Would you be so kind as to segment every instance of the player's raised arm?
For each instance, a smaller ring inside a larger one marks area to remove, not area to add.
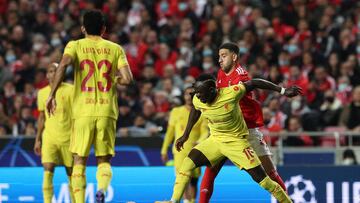
[[[52,115],[54,113],[56,106],[56,102],[55,98],[56,92],[62,81],[64,77],[67,66],[71,64],[72,62],[72,58],[70,55],[64,54],[58,67],[56,70],[54,81],[54,82],[51,86],[51,91],[48,98],[46,102],[46,109],[49,114],[50,115]]]
[[[183,149],[183,144],[186,142],[189,137],[191,131],[196,122],[198,121],[201,115],[201,111],[200,110],[196,110],[194,106],[192,106],[189,116],[188,122],[187,123],[186,128],[182,136],[178,139],[177,139],[176,143],[176,147],[177,151],[181,151],[182,147]]]
[[[256,78],[243,83],[245,87],[247,92],[251,91],[257,88],[258,89],[263,89],[270,90],[278,92],[282,95],[284,95],[288,97],[293,97],[302,94],[302,90],[300,87],[296,86],[292,86],[288,88],[281,87],[269,81],[262,79]]]

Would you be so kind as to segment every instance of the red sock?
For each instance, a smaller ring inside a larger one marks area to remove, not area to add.
[[[225,162],[225,160],[213,167],[206,167],[206,169],[203,177],[202,180],[200,188],[200,194],[199,203],[209,203],[211,197],[213,192],[214,182],[217,175]]]
[[[286,187],[282,179],[279,175],[277,171],[275,170],[274,170],[270,172],[269,176],[272,180],[276,182],[283,188],[286,193],[287,191]]]

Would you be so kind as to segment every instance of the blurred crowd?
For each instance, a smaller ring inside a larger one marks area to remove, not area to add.
[[[119,87],[119,103],[118,136],[158,136],[165,132],[169,111],[183,102],[182,93],[183,89],[190,85],[199,74],[204,73],[216,74],[218,67],[218,47],[225,42],[235,42],[239,45],[241,63],[248,71],[251,76],[263,78],[285,87],[296,84],[304,89],[304,96],[291,99],[280,97],[278,93],[258,91],[254,94],[263,107],[265,125],[262,130],[266,133],[273,132],[334,131],[334,130],[360,132],[360,3],[355,0],[142,0],[0,0],[0,135],[8,134],[30,136],[35,135],[37,118],[36,95],[38,90],[47,85],[46,68],[49,63],[60,60],[64,47],[69,40],[81,38],[81,13],[87,9],[97,8],[105,12],[107,24],[106,38],[123,46],[137,82],[128,87]],[[322,145],[321,140],[304,135],[296,137],[288,137],[284,140],[286,145]],[[73,73],[69,67],[66,80],[71,82]],[[276,139],[272,139],[268,142],[276,145]],[[353,141],[360,143],[360,138]]]

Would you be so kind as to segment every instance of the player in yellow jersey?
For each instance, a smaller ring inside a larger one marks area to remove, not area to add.
[[[78,40],[69,42],[66,46],[59,67],[56,72],[55,81],[52,86],[50,94],[46,104],[47,109],[51,114],[56,108],[56,98],[57,90],[64,75],[67,66],[73,64],[75,74],[73,104],[73,114],[74,122],[73,133],[70,143],[70,150],[74,155],[74,164],[72,176],[72,185],[76,203],[81,203],[85,202],[85,187],[86,189],[85,169],[86,163],[92,144],[94,147],[98,166],[96,175],[98,192],[96,194],[96,202],[104,202],[106,190],[110,183],[112,176],[110,161],[114,153],[116,122],[118,115],[118,109],[116,83],[125,85],[130,83],[133,79],[123,48],[119,45],[102,38],[106,28],[103,14],[96,10],[86,11],[83,17],[83,22],[82,31],[85,35],[85,38]]]
[[[189,114],[192,107],[192,100],[191,93],[194,89],[191,87],[187,87],[184,92],[184,98],[185,104],[179,107],[175,107],[170,113],[170,116],[167,129],[163,143],[161,151],[162,160],[165,164],[168,160],[167,151],[170,144],[182,136],[188,121]],[[176,174],[179,170],[184,159],[195,145],[203,140],[207,138],[209,133],[206,120],[200,117],[192,129],[191,134],[188,141],[184,144],[184,148],[182,151],[178,152],[175,147],[175,142],[172,148],[174,159],[174,163]],[[187,187],[184,193],[184,202],[191,202],[191,203],[195,202],[197,191],[197,185],[199,176],[201,172],[200,167],[192,171],[190,183]]]
[[[284,190],[274,181],[269,178],[264,171],[258,158],[247,139],[249,132],[239,107],[238,103],[241,98],[246,92],[251,91],[255,88],[267,89],[280,92],[282,88],[272,83],[261,79],[255,79],[236,85],[217,90],[215,79],[210,75],[201,75],[195,84],[195,95],[193,98],[193,107],[191,110],[189,118],[184,134],[176,142],[176,148],[179,152],[188,138],[192,128],[201,115],[208,120],[208,124],[210,129],[210,137],[193,148],[183,162],[175,182],[171,202],[179,202],[190,176],[192,170],[197,167],[205,165],[209,166],[213,166],[226,157],[234,163],[238,168],[246,170],[259,185],[271,193],[279,202],[284,203],[292,202]],[[286,89],[294,95],[301,93],[301,89],[295,86]]]
[[[73,89],[73,85],[65,83],[61,83],[56,98],[58,102],[58,106],[51,118],[45,110],[45,105],[51,89],[50,86],[54,83],[55,72],[58,65],[57,63],[52,63],[48,66],[46,75],[49,82],[49,85],[39,90],[37,97],[37,101],[39,113],[37,134],[34,146],[34,153],[42,157],[40,158],[44,168],[43,183],[43,198],[45,203],[51,203],[53,195],[53,174],[56,165],[64,164],[69,181],[69,190],[72,202],[74,202],[71,186],[71,177],[73,162],[72,154],[69,150],[71,131],[72,126],[71,111]]]

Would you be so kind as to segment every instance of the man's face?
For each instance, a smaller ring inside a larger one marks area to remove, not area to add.
[[[202,103],[211,103],[213,98],[215,98],[216,94],[216,91],[213,90],[216,88],[214,84],[215,84],[214,81],[207,80],[209,81],[200,82],[196,82],[194,86],[195,92],[195,94]]]
[[[47,69],[47,73],[46,76],[49,82],[50,82],[54,81],[56,69],[54,65],[51,64]]]
[[[192,104],[192,100],[191,93],[195,90],[192,88],[187,88],[186,90],[185,88],[184,96],[184,100],[186,105],[190,105]]]
[[[237,57],[236,54],[227,49],[220,49],[219,52],[219,63],[222,70],[226,73],[230,72],[231,68],[233,67],[235,62],[236,62]]]

